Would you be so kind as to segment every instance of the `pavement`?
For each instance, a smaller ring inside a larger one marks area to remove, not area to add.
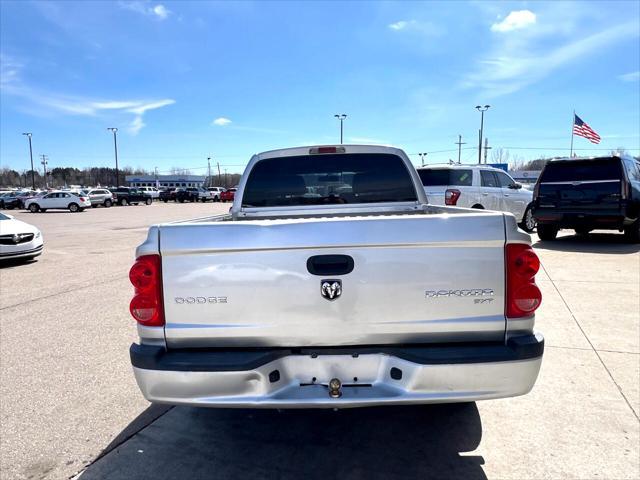
[[[12,263],[0,269],[0,479],[32,479],[239,478],[342,478],[587,479],[640,479],[640,246],[625,244],[620,234],[596,232],[583,239],[564,231],[556,242],[533,243],[544,265],[537,278],[543,293],[543,304],[537,313],[537,327],[546,337],[546,351],[538,381],[532,392],[523,397],[465,404],[318,411],[224,410],[151,405],[141,397],[132,375],[127,346],[136,339],[135,326],[127,310],[132,290],[127,277],[136,245],[144,240],[148,224],[224,213],[230,204],[171,204],[92,209],[76,214],[50,211],[44,214],[8,212],[41,228],[45,239],[45,252],[37,261],[24,264]]]

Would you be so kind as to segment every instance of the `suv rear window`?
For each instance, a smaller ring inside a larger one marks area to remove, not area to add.
[[[263,207],[394,202],[417,201],[417,196],[411,176],[402,159],[394,154],[322,154],[266,159],[256,163],[249,175],[242,200],[244,207]]]
[[[602,158],[591,160],[577,160],[557,161],[549,162],[544,169],[540,182],[561,182],[584,181],[611,180],[619,180],[621,177],[621,167],[619,158]]]
[[[419,169],[418,173],[424,186],[472,186],[472,170],[460,169]]]

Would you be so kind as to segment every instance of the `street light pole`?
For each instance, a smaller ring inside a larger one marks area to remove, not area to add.
[[[41,156],[41,164],[43,165],[44,175],[45,184],[45,188],[48,189],[47,167],[48,161],[48,156],[43,154]]]
[[[107,130],[109,130],[113,132],[114,144],[115,160],[116,168],[116,180],[115,187],[117,188],[119,185],[119,178],[118,159],[117,142],[117,138],[116,134],[118,130],[118,128],[114,127],[108,127]]]
[[[333,116],[340,120],[340,144],[343,144],[343,122],[347,117],[347,115],[345,114],[336,114]]]
[[[479,134],[478,158],[478,164],[481,164],[482,156],[482,150],[483,128],[483,124],[484,112],[488,110],[490,107],[490,105],[484,105],[484,107],[483,107],[479,105],[475,107],[481,114],[481,122]]]
[[[32,143],[32,134],[31,132],[27,132],[22,134],[28,137],[29,145],[30,156],[31,166],[32,189],[35,190],[35,183],[34,168],[33,164]],[[26,186],[26,178],[25,180],[25,188]]]
[[[429,152],[424,152],[422,153],[418,153],[421,159],[421,165],[423,168],[425,164],[424,160],[428,153]]]

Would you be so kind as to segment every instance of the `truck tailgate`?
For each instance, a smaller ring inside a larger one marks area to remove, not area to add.
[[[169,348],[204,347],[330,346],[502,340],[505,332],[504,299],[504,214],[487,212],[482,214],[474,213],[405,215],[394,217],[358,217],[260,221],[236,221],[166,225],[160,226],[159,241],[162,264],[166,341]],[[352,272],[341,275],[314,275],[307,268],[308,258],[318,255],[343,255],[354,259]],[[341,280],[341,295],[330,299],[320,293],[325,280]]]

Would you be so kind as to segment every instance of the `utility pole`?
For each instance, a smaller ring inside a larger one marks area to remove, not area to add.
[[[461,162],[461,145],[466,144],[466,142],[462,142],[462,135],[459,134],[458,137],[458,142],[455,143],[458,145],[458,164],[462,163]]]
[[[224,171],[225,175],[225,179],[224,184],[225,182],[225,188],[228,188],[228,181],[227,174],[227,170],[225,167]]]
[[[43,166],[44,172],[45,188],[48,189],[47,169],[48,160],[48,156],[43,154],[39,157],[41,157],[41,163]]]
[[[217,166],[218,174],[218,186],[220,186],[221,182],[221,173],[220,166],[219,162],[216,162]]]
[[[117,138],[116,134],[118,130],[119,129],[114,127],[110,127],[106,129],[109,130],[113,132],[114,144],[115,159],[116,171],[116,178],[115,187],[117,188],[119,185],[119,178],[118,159],[117,142]]]
[[[31,168],[32,189],[35,190],[35,178],[33,162],[32,145],[32,134],[31,132],[27,132],[22,134],[28,137],[30,154]],[[25,178],[25,188],[26,186],[26,176]]]
[[[208,166],[208,171],[207,186],[210,187],[211,187],[211,167],[210,163],[211,157],[209,157],[207,158]]]
[[[347,115],[345,114],[336,114],[333,116],[340,120],[340,144],[343,144],[343,122],[347,117]]]
[[[492,148],[488,146],[488,138],[485,138],[484,155],[484,162],[485,166],[487,163],[487,158],[488,150]]]
[[[429,152],[424,152],[422,153],[418,153],[419,157],[420,155],[421,162],[421,166],[423,166],[424,168],[425,162],[424,160],[428,153]]]
[[[482,146],[483,130],[483,126],[484,112],[488,110],[490,107],[490,105],[484,105],[484,107],[483,107],[479,105],[475,107],[481,114],[481,121],[479,133],[478,156],[478,164],[481,164],[482,154]]]
[[[158,188],[159,188],[158,175],[158,167],[156,166],[154,167],[155,179],[155,187]]]

